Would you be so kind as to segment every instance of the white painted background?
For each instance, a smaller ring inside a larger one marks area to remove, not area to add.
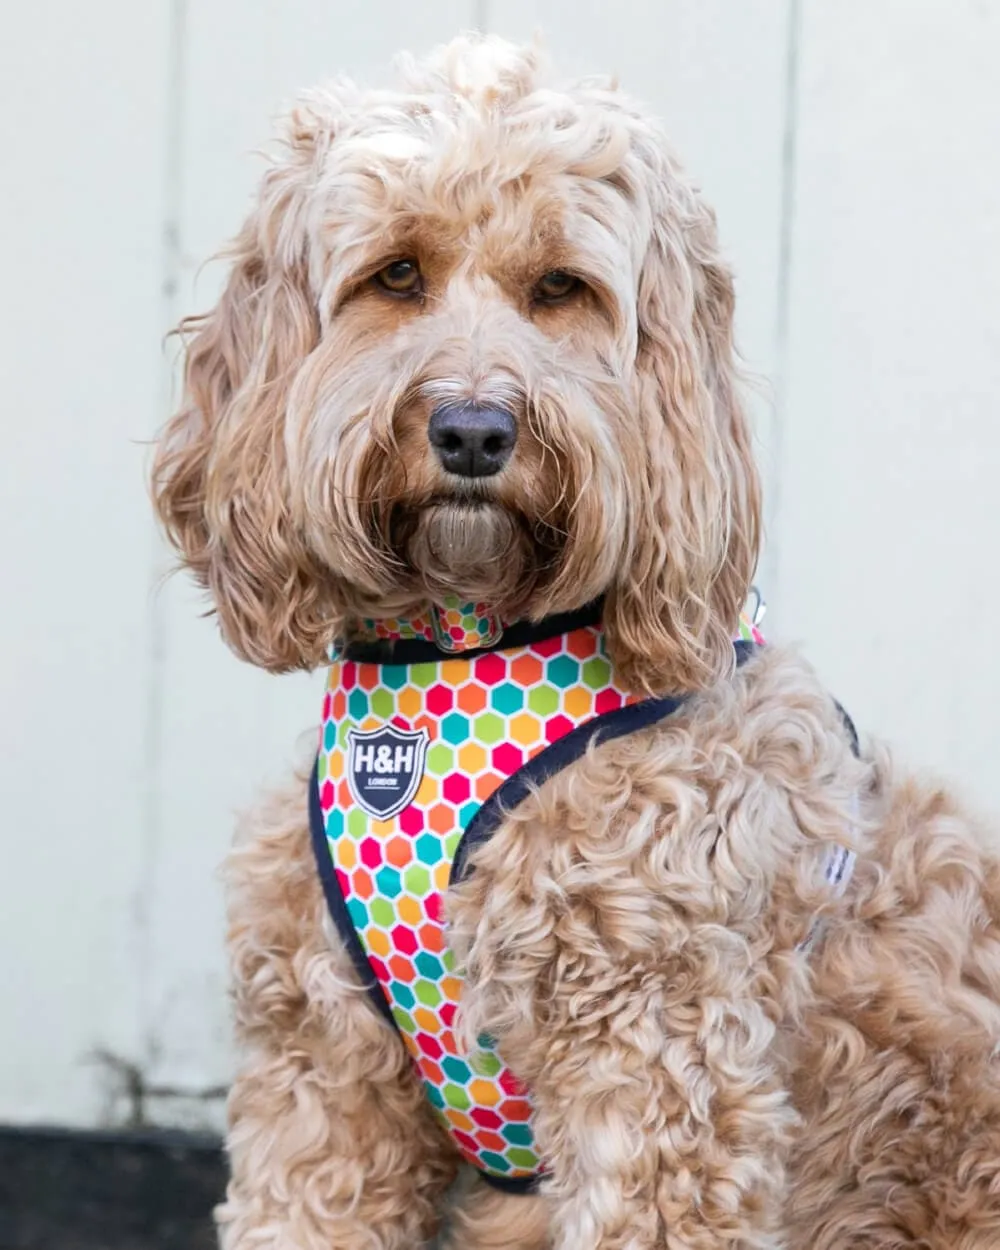
[[[774,382],[758,421],[770,491],[770,543],[763,572],[772,637],[799,639],[862,726],[964,783],[973,799],[1000,812],[997,717],[1000,518],[1000,4],[987,0],[410,0],[98,0],[40,0],[8,16],[0,49],[1,445],[0,544],[0,1120],[117,1123],[139,1113],[159,1122],[218,1123],[218,1098],[199,1098],[230,1074],[218,866],[229,840],[233,810],[293,761],[318,710],[319,678],[266,678],[229,657],[183,579],[159,586],[166,559],[144,501],[144,444],[169,412],[174,368],[161,336],[180,316],[210,303],[220,276],[196,269],[238,225],[261,164],[249,154],[268,137],[270,115],[295,90],[340,70],[377,81],[394,50],[424,48],[476,23],[521,38],[539,28],[566,69],[617,70],[626,86],[658,110],[719,211],[723,238],[739,275],[741,343],[753,367]],[[138,1109],[105,1053],[136,1069],[153,1092]]]

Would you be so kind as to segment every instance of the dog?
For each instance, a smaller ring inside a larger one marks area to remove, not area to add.
[[[227,869],[235,1018],[245,1057],[229,1098],[231,1183],[218,1219],[228,1250],[410,1250],[434,1236],[451,1193],[447,1243],[457,1248],[852,1250],[993,1250],[1000,1245],[1000,864],[988,836],[947,792],[898,771],[881,745],[856,746],[848,718],[797,652],[737,638],[758,555],[760,495],[733,347],[733,281],[719,251],[714,217],[651,119],[608,81],[558,85],[534,49],[469,35],[422,61],[403,58],[397,89],[365,92],[344,81],[304,95],[285,121],[284,145],[230,251],[231,276],[213,312],[186,322],[186,398],[160,439],[152,475],[156,509],[185,565],[210,593],[224,639],[239,656],[271,672],[331,666],[317,764],[247,818]],[[422,1043],[406,978],[391,1007],[382,966],[431,960]],[[483,1075],[479,1105],[432,1098],[447,1057]],[[381,939],[357,914],[382,864],[386,917]],[[519,738],[515,719],[546,701],[567,711]],[[428,854],[457,857],[426,872],[414,856],[421,828],[431,829]],[[391,911],[407,866],[417,882],[405,912]],[[569,677],[531,684],[557,652]],[[461,1160],[477,1162],[481,1173],[454,1197]],[[523,660],[501,711],[495,673],[513,674]]]

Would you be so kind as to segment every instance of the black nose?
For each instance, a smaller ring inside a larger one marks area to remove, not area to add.
[[[513,415],[504,409],[480,405],[472,402],[454,402],[441,405],[432,412],[428,428],[428,436],[441,464],[448,472],[467,477],[485,477],[498,473],[508,461],[516,440],[516,424]]]

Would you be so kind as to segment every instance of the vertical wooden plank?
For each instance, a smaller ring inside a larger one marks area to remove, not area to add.
[[[231,1065],[220,893],[216,870],[231,841],[235,808],[248,805],[265,784],[286,780],[293,762],[310,756],[321,698],[322,676],[272,678],[236,661],[222,646],[213,625],[198,618],[205,605],[185,579],[171,581],[160,600],[165,649],[161,678],[164,711],[155,884],[151,901],[154,935],[147,1018],[150,1070],[157,1080],[192,1090],[226,1080]],[[390,0],[376,5],[295,0],[279,6],[260,0],[190,6],[186,46],[179,235],[181,262],[177,315],[210,306],[224,274],[213,267],[196,283],[196,269],[238,229],[263,164],[250,154],[268,141],[273,113],[299,91],[342,72],[379,86],[387,80],[391,58],[399,49],[426,50],[474,23],[474,5],[467,0],[443,0],[432,9]],[[197,1103],[158,1106],[160,1118],[198,1117]]]
[[[53,3],[20,7],[0,46],[0,76],[8,103],[0,112],[4,173],[0,234],[5,241],[5,289],[0,327],[5,453],[0,462],[0,583],[1,792],[4,812],[4,903],[0,913],[6,1027],[0,1077],[0,1119],[90,1122],[102,1116],[100,1069],[89,1056],[99,1047],[132,1058],[138,1046],[142,856],[151,526],[143,479],[143,446],[155,426],[159,395],[162,162],[164,150],[168,5],[164,0],[142,6],[112,0],[100,7]]]
[[[780,616],[783,632],[805,640],[824,676],[863,726],[887,734],[913,756],[962,778],[980,800],[1000,805],[1000,777],[995,766],[996,619],[1000,616],[1000,584],[993,574],[1000,537],[996,484],[1000,474],[1000,318],[1000,184],[995,173],[1000,131],[995,75],[1000,53],[1000,9],[974,0],[890,0],[878,3],[803,6],[786,423],[781,517]]]

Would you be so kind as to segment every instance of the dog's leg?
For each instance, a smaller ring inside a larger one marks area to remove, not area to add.
[[[229,861],[230,939],[238,1032],[249,1054],[231,1092],[229,1148],[233,1179],[218,1215],[224,1250],[416,1250],[435,1229],[440,1200],[456,1169],[448,1140],[436,1124],[399,1037],[388,1028],[358,986],[346,954],[330,937],[310,847],[303,785],[293,799],[275,803],[258,815],[248,841]]]
[[[444,1250],[546,1250],[551,1245],[549,1211],[543,1199],[537,1195],[506,1194],[477,1179],[458,1200],[449,1221],[449,1230],[444,1239]]]

